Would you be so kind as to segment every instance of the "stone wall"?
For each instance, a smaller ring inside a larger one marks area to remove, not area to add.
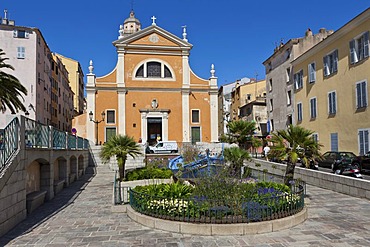
[[[296,179],[300,178],[308,184],[341,193],[356,197],[370,199],[370,181],[346,176],[309,169],[298,167],[296,165],[294,177]],[[245,164],[254,169],[263,171],[264,170],[277,175],[284,176],[285,172],[286,165],[278,163],[269,162],[264,160],[255,159],[251,162],[246,162]]]
[[[24,163],[19,158],[15,158],[9,168],[5,169],[4,173],[0,177],[0,195],[0,237],[4,235],[8,231],[14,227],[20,222],[25,219],[27,215],[26,206],[26,185],[25,181],[26,177],[26,172],[24,167]]]

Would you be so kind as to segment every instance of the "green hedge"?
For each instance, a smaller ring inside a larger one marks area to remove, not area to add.
[[[166,179],[170,178],[173,174],[171,170],[166,168],[165,168],[146,167],[142,168],[136,169],[127,173],[125,181],[130,181],[148,179]]]

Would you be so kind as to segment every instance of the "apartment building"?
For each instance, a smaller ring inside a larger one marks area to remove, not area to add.
[[[219,91],[218,89],[218,94],[219,114],[218,112],[219,122],[218,126],[219,130],[219,135],[226,134],[227,132],[227,124],[232,120],[231,117],[231,112],[232,98],[231,96],[236,84],[241,85],[245,84],[250,82],[250,78],[245,77],[241,79],[231,83],[228,83],[224,85],[220,86]]]
[[[70,132],[72,128],[72,120],[74,112],[73,98],[74,94],[71,88],[69,80],[69,74],[66,67],[56,54],[52,53],[52,59],[53,57],[52,66],[52,104],[51,108],[53,117],[51,125],[61,130],[65,131]]]
[[[323,146],[323,151],[334,150],[352,151],[356,154],[363,154],[369,150],[370,110],[368,106],[369,98],[370,62],[369,58],[370,48],[369,38],[370,24],[370,8],[368,8],[324,40],[313,47],[292,62],[295,91],[295,116],[297,124],[315,132],[314,136]]]
[[[316,34],[314,35],[310,29],[307,30],[304,37],[291,39],[287,42],[285,44],[281,42],[274,50],[274,53],[262,63],[265,67],[266,78],[265,76],[267,95],[266,96],[268,117],[269,121],[270,131],[285,129],[290,124],[295,123],[293,111],[294,99],[294,92],[291,62],[313,46],[329,36],[334,31],[329,31],[323,28]]]
[[[266,93],[266,81],[262,80],[256,81],[255,79],[251,79],[248,83],[241,84],[241,85],[237,82],[231,93],[231,120],[244,120],[249,122],[254,121],[256,124],[256,135],[261,137],[267,135],[267,124]]]
[[[7,11],[4,11],[4,17],[0,19],[0,33],[1,47],[5,53],[5,57],[9,58],[6,63],[12,65],[15,70],[6,69],[4,72],[14,75],[22,84],[26,88],[28,93],[24,98],[24,105],[27,107],[25,112],[10,113],[8,109],[5,113],[0,112],[0,128],[4,128],[16,115],[23,115],[38,122],[49,125],[56,121],[54,118],[55,114],[52,96],[55,91],[55,84],[53,81],[53,73],[52,71],[53,57],[44,37],[39,29],[23,26],[19,26],[15,25],[15,21],[7,19]],[[70,84],[66,80],[65,85]]]
[[[68,72],[68,77],[70,85],[71,88],[74,94],[73,100],[74,110],[73,116],[75,116],[79,115],[83,113],[85,107],[84,88],[84,75],[83,71],[79,62],[75,60],[62,55],[57,53],[54,54],[61,60]]]

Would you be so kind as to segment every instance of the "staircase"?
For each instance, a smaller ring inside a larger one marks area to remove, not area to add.
[[[114,157],[111,158],[109,163],[107,164],[103,164],[100,158],[100,153],[102,146],[99,146],[91,145],[92,157],[93,162],[89,162],[90,166],[89,164],[88,170],[91,165],[90,163],[94,164],[93,168],[95,168],[95,166],[108,165],[110,169],[115,171],[118,170],[118,164],[116,158]],[[145,153],[144,146],[142,150],[142,155],[138,156],[134,159],[130,156],[127,157],[126,164],[125,163],[126,170],[129,170],[145,166],[145,162],[144,161],[145,157]]]

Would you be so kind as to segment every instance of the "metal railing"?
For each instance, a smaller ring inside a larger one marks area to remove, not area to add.
[[[26,147],[39,148],[51,148],[50,135],[50,130],[49,126],[39,123],[31,119],[25,118],[25,129]]]
[[[81,137],[75,136],[71,134],[40,123],[22,116],[21,118],[24,118],[24,126],[22,126],[18,117],[15,117],[4,129],[0,129],[0,173],[12,156],[19,148],[19,142],[24,140],[26,150],[27,149],[37,148],[46,149],[71,149],[73,150],[80,149],[84,150],[89,149],[89,141]],[[21,132],[21,128],[24,128],[24,139],[22,140],[19,134]]]
[[[249,198],[231,198],[220,200],[212,200],[202,197],[178,198],[160,197],[138,192],[133,189],[129,189],[130,201],[130,205],[134,210],[143,214],[158,218],[178,221],[200,223],[214,223],[218,224],[239,223],[244,223],[264,221],[282,218],[298,213],[304,208],[304,195],[303,191],[296,193],[279,192],[263,188],[259,188],[256,193]]]
[[[18,118],[14,118],[5,128],[0,130],[0,172],[1,172],[10,158],[19,150],[19,145],[18,147],[19,141],[19,122]]]

